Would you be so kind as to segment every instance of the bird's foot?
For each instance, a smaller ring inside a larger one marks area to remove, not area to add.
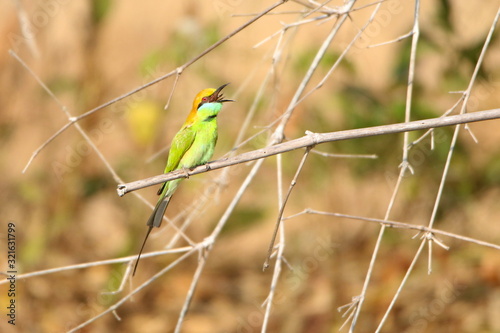
[[[180,170],[182,170],[184,174],[184,178],[185,178],[189,179],[190,177],[189,172],[187,172],[191,169],[187,168],[183,168]]]

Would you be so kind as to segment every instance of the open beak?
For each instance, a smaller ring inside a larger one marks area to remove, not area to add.
[[[226,99],[224,99],[224,97],[221,93],[222,89],[228,85],[230,83],[226,83],[218,88],[216,90],[213,94],[209,96],[208,101],[209,102],[218,102],[222,103],[227,102],[234,102],[234,100]]]

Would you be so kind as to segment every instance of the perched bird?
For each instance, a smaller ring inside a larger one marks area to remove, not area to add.
[[[196,96],[193,102],[192,108],[184,124],[172,140],[167,162],[164,172],[165,173],[180,169],[189,169],[207,163],[213,155],[218,136],[217,129],[217,116],[222,107],[222,103],[233,101],[224,98],[220,91],[229,84],[225,84],[216,89],[210,88],[200,91]],[[160,227],[166,209],[173,194],[176,190],[183,177],[163,183],[158,191],[159,199],[147,223],[148,230],[140,250],[135,266],[133,274],[134,275],[145,244],[153,227]]]

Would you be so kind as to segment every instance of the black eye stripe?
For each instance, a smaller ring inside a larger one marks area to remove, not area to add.
[[[199,108],[204,104],[208,102],[208,96],[207,98],[206,96],[202,98],[200,103],[198,104],[197,108]]]
[[[201,100],[197,107],[198,108],[200,108],[203,104],[208,103],[214,102],[218,102],[222,101],[224,97],[223,96],[220,92],[215,91],[214,93],[213,93],[209,96],[203,96]],[[215,96],[214,94],[217,92],[217,93]]]

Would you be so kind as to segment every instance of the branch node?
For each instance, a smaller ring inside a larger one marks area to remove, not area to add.
[[[317,133],[312,132],[306,129],[305,134],[312,139],[313,143],[310,147],[310,149],[317,145],[320,141],[319,134]]]
[[[450,248],[450,247],[446,245],[431,232],[427,232],[426,234],[421,237],[423,238],[425,237],[428,241],[436,243],[438,245],[444,249],[448,251]]]
[[[406,160],[402,161],[399,166],[397,166],[403,170],[403,176],[406,172],[406,170],[409,170],[412,175],[414,175],[414,170],[410,163]]]
[[[117,187],[117,192],[120,197],[124,196],[128,191],[127,190],[127,186],[124,184],[119,184]]]
[[[215,241],[214,236],[210,236],[208,237],[207,237],[200,243],[200,247],[205,250],[210,250],[210,249],[213,245]]]

